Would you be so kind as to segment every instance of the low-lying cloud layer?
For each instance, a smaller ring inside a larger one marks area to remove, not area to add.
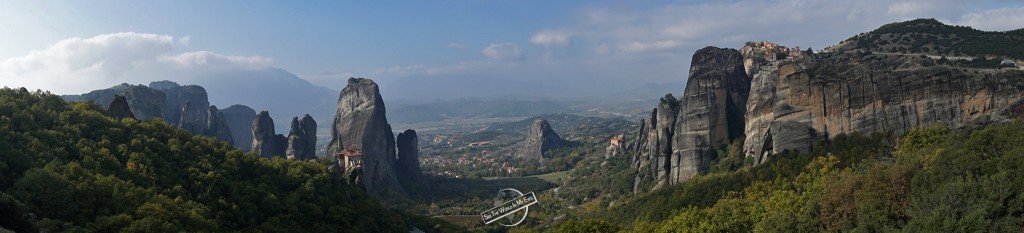
[[[0,66],[0,79],[5,86],[22,86],[34,89],[41,89],[63,94],[80,93],[109,87],[118,83],[147,83],[151,81],[167,79],[181,81],[213,73],[236,70],[251,70],[267,68],[273,64],[272,59],[258,56],[247,56],[227,55],[206,51],[179,51],[174,47],[189,43],[190,37],[186,36],[178,39],[176,45],[174,36],[131,32],[122,32],[100,35],[88,38],[67,38],[44,49],[30,51],[28,55],[6,59]]]

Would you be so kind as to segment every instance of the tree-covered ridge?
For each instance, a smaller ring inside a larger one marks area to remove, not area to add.
[[[833,142],[818,144],[828,150],[788,155],[789,160],[727,172],[710,174],[675,188],[648,194],[618,208],[599,210],[592,214],[601,220],[574,220],[549,228],[544,232],[572,232],[589,229],[595,232],[889,232],[1015,232],[1024,227],[1024,152],[1024,122],[1018,121],[1009,124],[989,126],[970,132],[955,132],[940,125],[918,128],[897,139],[891,140],[883,135],[864,137],[855,135],[838,137]],[[731,192],[729,185],[742,187]],[[660,213],[669,213],[668,217],[662,217]]]
[[[0,227],[19,232],[283,232],[390,232],[407,231],[411,225],[426,231],[439,231],[433,226],[450,226],[438,221],[390,210],[380,205],[359,188],[332,177],[324,163],[278,159],[270,160],[242,152],[212,138],[191,135],[180,129],[158,120],[140,121],[128,118],[120,120],[104,116],[100,105],[84,102],[66,103],[58,96],[47,93],[5,88],[0,91],[0,192]]]
[[[932,55],[966,57],[989,56],[1004,58],[1010,58],[1020,60],[1024,59],[1024,30],[1020,29],[1004,32],[984,31],[965,26],[947,25],[934,19],[918,19],[909,21],[886,24],[872,31],[854,36],[833,47],[832,50],[838,51],[861,50],[876,52],[928,54]]]

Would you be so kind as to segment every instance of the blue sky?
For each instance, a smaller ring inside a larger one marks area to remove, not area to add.
[[[125,82],[146,83],[148,77],[179,77],[220,70],[274,67],[284,69],[314,83],[338,90],[348,76],[375,78],[385,86],[411,78],[454,77],[536,82],[551,85],[577,85],[576,92],[587,93],[652,83],[683,83],[692,51],[705,46],[740,47],[744,41],[768,40],[791,46],[821,48],[889,22],[925,17],[988,30],[1008,30],[1024,26],[1024,4],[1020,1],[890,1],[876,0],[854,1],[772,0],[707,1],[312,1],[293,2],[277,1],[16,1],[0,1],[0,27],[6,31],[0,39],[0,81],[6,85],[21,85],[64,93],[77,93]]]

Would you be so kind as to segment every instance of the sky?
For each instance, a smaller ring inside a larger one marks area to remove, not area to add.
[[[656,83],[682,83],[686,78],[692,52],[706,46],[739,48],[745,41],[773,41],[787,46],[820,49],[887,23],[918,18],[935,18],[947,24],[965,25],[984,30],[1003,31],[1024,27],[1024,1],[989,0],[971,1],[931,0],[898,1],[882,0],[843,1],[785,0],[686,1],[468,1],[159,1],[0,1],[0,85],[49,90],[59,94],[82,93],[123,83],[147,83],[153,80],[203,76],[222,71],[281,68],[317,85],[340,91],[349,76],[375,79],[385,89],[417,78],[421,82],[454,77],[486,83],[490,80],[519,81],[575,90],[566,94],[598,94]]]

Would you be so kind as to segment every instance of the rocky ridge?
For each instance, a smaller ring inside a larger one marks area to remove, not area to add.
[[[992,123],[1009,122],[1014,109],[1021,107],[1024,96],[1024,74],[1018,71],[967,69],[938,65],[932,59],[913,56],[867,55],[856,53],[846,53],[813,60],[791,60],[765,63],[755,68],[754,79],[750,88],[754,91],[748,102],[747,126],[744,152],[759,163],[766,161],[771,155],[787,150],[809,151],[817,139],[830,139],[840,134],[856,133],[889,132],[901,134],[917,126],[940,124],[956,129],[968,129]]]
[[[106,89],[97,90],[79,95],[66,95],[61,97],[67,101],[90,101],[102,104],[111,103],[116,95],[124,96],[127,100],[128,106],[132,114],[138,119],[143,121],[158,118],[183,129],[192,134],[214,137],[247,151],[252,143],[250,125],[255,114],[254,110],[250,116],[243,110],[240,114],[235,112],[243,109],[229,111],[222,120],[217,118],[224,112],[210,105],[207,93],[203,87],[195,85],[180,85],[171,81],[158,81],[148,84],[150,86],[122,84]],[[252,109],[241,105],[235,105],[248,109]]]
[[[682,182],[706,172],[710,161],[717,157],[715,151],[731,142],[743,142],[743,152],[757,163],[764,163],[774,154],[787,150],[812,151],[814,142],[835,137],[839,134],[885,132],[901,134],[916,126],[941,124],[958,129],[969,129],[988,124],[1009,122],[1012,118],[1024,115],[1024,71],[963,68],[937,64],[933,58],[856,52],[815,54],[806,53],[784,59],[778,59],[751,52],[756,50],[748,47],[737,50],[708,47],[697,51],[694,55],[686,88],[681,98],[666,95],[648,117],[641,121],[632,156],[633,167],[639,171],[634,182],[634,192],[651,190]]]

